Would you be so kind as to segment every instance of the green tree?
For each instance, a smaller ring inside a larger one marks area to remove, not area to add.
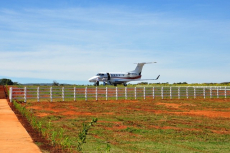
[[[2,78],[4,79],[0,79],[0,85],[13,85],[14,84],[11,79]]]

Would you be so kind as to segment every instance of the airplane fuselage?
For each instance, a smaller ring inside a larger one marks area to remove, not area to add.
[[[89,79],[89,82],[93,82],[96,84],[94,85],[99,85],[100,80],[101,81],[105,84],[115,85],[116,86],[118,84],[124,84],[124,86],[128,85],[126,83],[130,81],[142,81],[141,78],[142,77],[141,72],[144,65],[145,64],[150,64],[148,63],[137,63],[136,69],[132,71],[126,72],[101,72],[94,76]],[[144,79],[147,80],[156,80],[160,77],[158,75],[157,79]]]
[[[141,77],[142,76],[136,73],[128,72],[112,72],[108,73],[104,72],[101,72],[99,73],[95,76],[89,79],[89,82],[91,82],[103,81],[107,82],[109,84],[115,84],[113,83],[119,84],[126,83],[130,81],[140,79]]]

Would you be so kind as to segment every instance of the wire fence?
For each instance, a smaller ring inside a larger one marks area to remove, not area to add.
[[[181,87],[81,87],[83,88],[75,87],[26,87],[20,88],[14,87],[10,87],[9,94],[10,103],[13,100],[17,100],[27,102],[27,100],[32,100],[37,102],[47,100],[51,102],[56,101],[69,101],[86,100],[84,101],[93,100],[115,100],[138,99],[158,99],[156,98],[165,99],[172,99],[205,98],[230,98],[230,87],[226,86],[220,86],[204,87],[202,86],[186,87]]]

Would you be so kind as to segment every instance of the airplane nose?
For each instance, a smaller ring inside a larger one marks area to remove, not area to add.
[[[87,80],[90,82],[96,82],[96,78],[99,78],[97,76],[93,76],[95,77],[91,77],[91,78]]]
[[[87,80],[90,82],[93,82],[93,79],[91,78]]]

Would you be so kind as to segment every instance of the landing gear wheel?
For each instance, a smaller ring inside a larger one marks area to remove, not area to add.
[[[127,84],[125,83],[122,84],[125,86],[127,86]]]
[[[116,82],[115,84],[114,82],[114,86],[117,86]]]
[[[96,84],[96,86],[99,86],[99,81],[97,81]]]

